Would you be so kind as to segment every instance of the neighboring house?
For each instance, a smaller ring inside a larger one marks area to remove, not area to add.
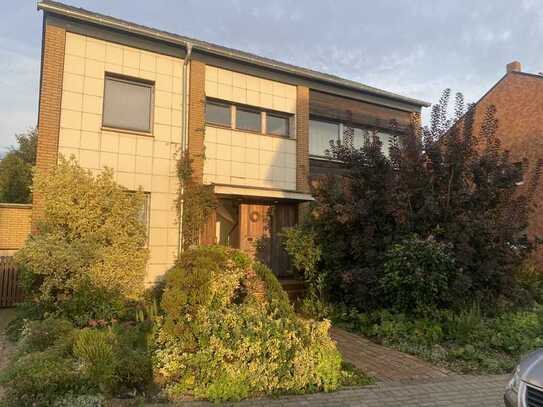
[[[520,166],[526,158],[530,166],[526,167],[525,177],[521,190],[530,187],[528,178],[538,164],[539,160],[543,160],[543,76],[539,74],[523,73],[519,62],[515,61],[507,64],[505,75],[487,92],[477,101],[474,126],[476,134],[480,130],[482,121],[489,106],[495,106],[498,123],[497,135],[500,139],[502,148],[510,153],[511,160]],[[543,196],[542,179],[539,179],[539,187],[534,196],[535,210],[531,215],[528,231],[528,235],[532,237],[536,236],[543,237],[543,213],[540,206],[543,202]],[[536,252],[536,259],[541,269],[543,262],[543,247],[539,247]]]
[[[278,231],[297,222],[300,204],[312,200],[308,178],[328,171],[329,161],[323,158],[330,140],[340,140],[345,121],[355,127],[355,145],[363,142],[362,129],[377,128],[385,144],[391,132],[390,123],[392,118],[405,127],[426,103],[329,75],[201,41],[172,34],[51,1],[43,1],[37,5],[44,13],[42,66],[40,96],[37,168],[46,170],[56,165],[59,155],[74,156],[82,166],[96,172],[106,166],[114,170],[116,181],[130,190],[141,188],[147,193],[146,208],[151,253],[146,281],[153,282],[171,266],[178,253],[180,232],[175,205],[178,187],[175,162],[184,148],[193,160],[194,179],[198,182],[213,185],[219,204],[201,238],[202,243],[221,243],[254,252],[255,242],[264,242],[258,254],[280,278],[288,276],[288,262],[279,242]],[[35,195],[34,212],[39,215],[40,197]]]

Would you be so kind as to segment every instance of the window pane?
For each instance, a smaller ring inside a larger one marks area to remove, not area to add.
[[[231,125],[231,119],[230,106],[216,103],[208,102],[206,105],[206,122],[225,126],[230,127]]]
[[[325,156],[325,151],[330,148],[330,140],[337,141],[339,137],[339,125],[340,124],[315,120],[310,120],[309,137],[309,151],[311,155]]]
[[[289,122],[290,122],[289,118],[270,114],[267,114],[267,133],[276,135],[287,136],[289,135]]]
[[[150,128],[152,106],[152,86],[147,84],[106,77],[105,82],[104,98],[103,121],[104,126],[149,132]]]
[[[248,110],[245,110],[241,108],[236,108],[236,127],[237,129],[254,131],[261,132],[261,117],[260,112],[256,112]]]
[[[392,143],[393,136],[387,133],[382,132],[378,132],[377,134],[382,144],[382,146],[383,154],[387,157],[389,157],[390,153],[391,141]]]
[[[366,139],[371,140],[374,134],[373,132],[366,129],[354,128],[353,143],[353,147],[357,149],[363,147]],[[387,133],[381,132],[374,133],[381,142],[383,154],[387,157],[389,156],[390,145],[393,136]]]

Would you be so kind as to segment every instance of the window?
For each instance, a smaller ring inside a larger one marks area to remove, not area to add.
[[[237,107],[236,110],[236,128],[242,130],[246,130],[258,132],[261,132],[261,116],[260,112]]]
[[[353,141],[353,147],[357,149],[363,147],[366,138],[372,138],[375,133],[382,145],[382,150],[385,156],[388,157],[391,144],[393,136],[389,134],[382,132],[373,133],[372,131],[365,129],[358,128],[354,128]]]
[[[340,127],[339,123],[335,123],[317,120],[310,120],[309,127],[309,151],[310,155],[325,156],[325,151],[330,148],[330,140],[335,142],[339,140],[339,133]]]
[[[146,132],[150,132],[153,100],[153,85],[147,82],[124,79],[113,76],[106,75],[105,80],[103,114],[103,125],[109,127]]]
[[[231,114],[229,105],[215,102],[206,102],[206,122],[227,127],[231,127]]]
[[[289,136],[290,119],[287,117],[274,114],[270,113],[267,113],[267,119],[266,121],[267,125],[267,129],[266,133],[269,134],[284,136]]]

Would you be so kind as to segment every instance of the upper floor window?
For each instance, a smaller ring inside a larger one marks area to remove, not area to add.
[[[375,134],[381,143],[382,145],[382,150],[385,156],[388,157],[391,143],[393,136],[387,133],[381,132],[379,131],[375,133],[369,130],[365,129],[358,128],[354,128],[353,139],[353,147],[357,149],[363,147],[366,139],[371,137]]]
[[[280,115],[270,113],[268,115],[267,113],[266,128],[267,126],[266,133],[283,136],[289,136],[290,118]]]
[[[106,74],[105,79],[103,110],[103,126],[115,128],[145,132],[151,132],[151,126],[153,106],[153,84],[148,82],[123,78]]]
[[[336,142],[340,140],[340,124],[338,123],[316,120],[309,120],[309,151],[310,155],[321,156],[325,156],[327,151],[330,147],[330,141]]]
[[[209,102],[209,100],[206,104],[206,122],[227,127],[231,127],[231,113],[229,105],[216,102]]]
[[[291,136],[291,124],[294,116],[287,113],[266,111],[262,109],[254,108],[211,99],[206,102],[206,123],[212,125],[217,125],[239,130],[248,131],[257,133],[287,137]]]
[[[261,132],[261,114],[260,112],[238,107],[236,109],[236,128],[242,130],[247,130],[257,132]]]

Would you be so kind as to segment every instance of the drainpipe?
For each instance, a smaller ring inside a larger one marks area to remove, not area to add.
[[[181,155],[184,155],[187,149],[188,143],[188,139],[187,135],[188,131],[188,98],[189,82],[188,80],[190,64],[190,60],[192,53],[192,43],[186,41],[186,55],[183,63],[182,76],[182,115],[183,123],[182,121],[181,142]],[[183,226],[182,222],[183,212],[183,203],[182,201],[179,210],[178,235],[178,242],[177,255],[181,255],[182,241],[182,234]],[[183,193],[183,188],[181,185],[181,196]]]

